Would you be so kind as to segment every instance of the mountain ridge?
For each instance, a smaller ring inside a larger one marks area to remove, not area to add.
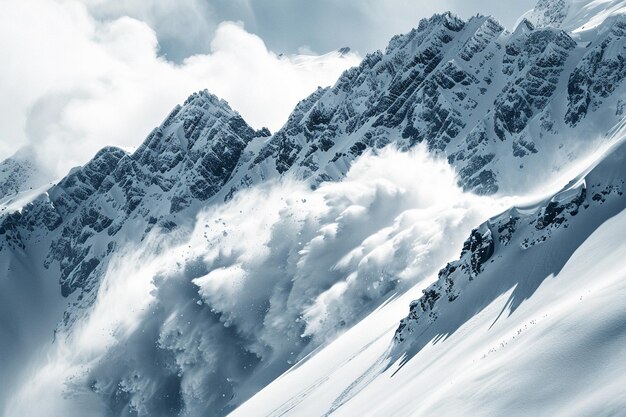
[[[523,19],[512,33],[490,17],[480,16],[464,21],[448,12],[425,19],[409,33],[392,38],[386,50],[367,55],[359,66],[346,71],[333,87],[321,88],[299,103],[282,128],[272,135],[266,128],[255,131],[226,103],[205,90],[191,95],[181,106],[177,106],[132,154],[115,147],[102,148],[88,164],[74,170],[33,201],[0,217],[0,252],[6,269],[16,259],[29,259],[40,274],[58,277],[60,293],[68,304],[56,332],[70,339],[73,330],[89,319],[116,254],[152,243],[153,238],[180,243],[200,226],[200,213],[237,199],[238,193],[295,179],[314,189],[343,181],[356,159],[394,147],[409,153],[422,146],[455,168],[462,189],[485,195],[505,195],[528,190],[612,138],[609,128],[622,121],[626,100],[623,82],[626,72],[623,45],[626,38],[626,16],[614,16],[601,22],[594,38],[584,39],[553,24],[543,28]],[[225,414],[289,367],[294,362],[323,344],[324,337],[335,333],[308,334],[307,326],[327,329],[328,323],[306,322],[332,290],[347,287],[358,275],[341,276],[339,265],[349,264],[359,256],[351,252],[328,264],[328,272],[319,275],[322,284],[276,280],[277,285],[285,287],[286,294],[259,292],[258,307],[261,319],[249,322],[227,319],[240,311],[208,304],[204,286],[212,275],[217,282],[222,272],[245,278],[235,250],[224,249],[211,264],[202,259],[180,261],[186,298],[180,309],[206,319],[207,333],[223,336],[231,342],[215,355],[225,361],[205,375],[192,365],[206,360],[185,350],[184,342],[203,344],[182,332],[184,322],[162,315],[168,308],[169,285],[180,285],[155,276],[155,294],[166,293],[152,312],[158,319],[152,342],[163,350],[173,369],[187,369],[192,376],[186,379],[183,370],[165,374],[162,387],[133,379],[133,367],[125,364],[119,375],[101,368],[127,360],[112,348],[93,374],[92,393],[113,400],[112,408],[150,414],[164,404],[181,412],[186,408]],[[299,231],[311,238],[305,249],[297,249],[302,242],[286,240],[275,255],[288,253],[286,262],[267,263],[277,277],[294,273],[321,241],[331,241],[350,228],[361,210],[376,210],[356,198],[345,208],[341,198],[330,201],[330,208],[313,218],[299,218],[295,208],[281,210],[308,226]],[[451,275],[463,265],[473,279],[482,272],[482,264],[493,257],[493,233],[487,225],[473,233],[459,263],[448,267]],[[308,297],[289,331],[293,333],[293,352],[282,351],[256,334],[279,332],[286,328],[273,309],[301,293]],[[393,276],[385,276],[367,289],[351,316],[342,318],[338,328],[352,325],[401,287]],[[440,283],[412,305],[410,318],[403,322],[407,330],[440,299],[459,296]],[[593,197],[577,195],[566,205],[545,206],[541,222],[550,227],[566,212],[580,211],[577,198],[597,205]],[[236,369],[237,379],[231,381],[223,367],[236,368],[235,360],[245,361],[251,369]],[[397,198],[404,192],[380,186],[374,194]],[[224,226],[222,238],[215,239],[216,248],[233,233],[221,218],[213,221]],[[354,239],[380,239],[377,234],[354,233]],[[224,396],[206,390],[213,383],[222,387]],[[319,218],[329,222],[319,231],[314,229]],[[210,401],[199,401],[198,392],[210,395]],[[397,340],[407,340],[405,329],[398,332]],[[499,237],[509,229],[504,221]],[[177,400],[162,399],[171,393]],[[272,234],[273,245],[281,239]]]
[[[621,343],[624,339],[623,314],[619,301],[626,290],[620,260],[626,250],[620,233],[626,223],[624,198],[626,143],[623,137],[559,191],[530,204],[511,208],[491,218],[470,233],[458,259],[443,266],[430,286],[425,282],[405,294],[389,301],[332,343],[319,350],[314,357],[300,363],[238,408],[230,415],[341,416],[359,415],[485,415],[507,410],[515,415],[563,413],[570,415],[610,415],[624,409],[624,400],[618,393],[623,370]],[[571,382],[573,375],[591,375],[593,381]],[[411,293],[422,295],[408,303]]]

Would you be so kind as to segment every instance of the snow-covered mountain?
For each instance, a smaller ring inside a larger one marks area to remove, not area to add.
[[[533,9],[523,16],[537,26],[542,27],[549,26],[560,27],[579,36],[585,32],[594,31],[608,18],[622,14],[626,12],[626,3],[622,0],[540,0]]]
[[[623,260],[626,250],[623,233],[626,226],[626,200],[623,195],[626,178],[626,143],[622,140],[556,194],[531,204],[506,210],[473,230],[463,245],[460,258],[445,265],[431,286],[424,282],[405,294],[390,301],[312,357],[293,368],[235,411],[232,416],[265,415],[280,416],[499,415],[556,415],[597,416],[622,415],[626,405],[622,390],[626,368],[624,341],[626,334],[622,299],[626,293],[626,274]],[[405,315],[410,297],[420,292],[422,296],[411,302],[409,314],[398,323],[399,317]]]
[[[479,16],[465,22],[448,13],[422,21],[417,28],[405,35],[394,37],[385,51],[368,55],[360,66],[346,72],[332,88],[318,91],[300,103],[283,128],[275,134],[241,173],[241,183],[246,186],[258,178],[265,178],[276,173],[294,172],[300,178],[314,177],[317,182],[342,178],[353,159],[369,148],[380,148],[392,143],[406,149],[424,141],[432,152],[444,154],[458,171],[460,184],[466,189],[488,194],[498,192],[514,193],[537,185],[537,176],[550,175],[582,151],[578,149],[600,137],[621,118],[624,104],[621,94],[612,94],[624,77],[623,47],[625,22],[622,14],[603,25],[593,41],[581,43],[558,27],[547,26],[536,28],[527,20],[523,20],[511,34],[492,18]]]
[[[542,1],[510,32],[491,17],[477,16],[466,22],[448,13],[421,21],[415,30],[393,38],[385,51],[368,55],[359,66],[345,72],[333,87],[319,90],[300,102],[279,132],[252,129],[227,103],[203,90],[175,108],[134,153],[108,146],[53,186],[5,205],[0,221],[0,369],[0,408],[8,415],[140,415],[272,415],[323,415],[327,413],[397,415],[424,407],[421,413],[452,413],[435,400],[446,391],[454,357],[476,354],[474,337],[463,337],[476,320],[481,335],[494,307],[519,321],[492,318],[498,338],[538,311],[550,294],[539,291],[550,273],[575,275],[576,250],[595,255],[587,239],[613,241],[603,265],[607,277],[596,285],[612,285],[619,274],[621,211],[623,207],[623,138],[626,101],[626,21],[621,2]],[[607,147],[595,166],[558,193],[529,207],[511,209],[483,223],[519,200],[549,189]],[[0,184],[5,194],[28,187],[28,165],[7,159]],[[444,375],[428,386],[434,396],[418,396],[409,382],[417,373]],[[369,409],[371,395],[393,397],[390,390],[414,399]],[[569,313],[566,294],[580,289],[574,284],[553,298],[559,315]],[[464,410],[477,415],[505,409],[504,398],[485,408],[471,404]],[[465,373],[462,377],[496,381],[502,376],[481,368],[483,373]],[[410,304],[410,315],[402,320],[411,299],[423,288],[425,295]],[[611,307],[605,311],[613,324],[619,312]],[[579,276],[590,277],[601,269],[587,268]],[[597,379],[613,383],[608,373],[597,373]],[[445,266],[462,247],[462,258]],[[588,403],[596,412],[603,397]],[[522,356],[519,366],[528,365],[529,356]],[[530,271],[524,278],[509,271]],[[467,396],[478,386],[466,384]],[[562,389],[561,399],[575,394]],[[616,297],[607,305],[619,307]]]
[[[12,211],[20,208],[29,202],[40,193],[49,187],[53,183],[50,180],[51,175],[44,169],[38,163],[32,151],[28,148],[23,148],[15,154],[0,163],[0,210],[5,211]]]

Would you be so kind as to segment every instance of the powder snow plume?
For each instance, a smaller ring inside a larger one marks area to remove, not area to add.
[[[459,190],[454,170],[444,161],[433,159],[422,146],[405,153],[389,147],[374,153],[367,153],[357,160],[343,181],[323,184],[313,191],[306,183],[286,178],[241,191],[226,203],[210,206],[198,216],[189,237],[178,237],[179,244],[164,246],[156,234],[136,248],[122,250],[110,264],[94,305],[77,325],[59,332],[44,361],[35,365],[11,401],[8,416],[17,416],[34,411],[33,396],[50,399],[37,415],[103,415],[113,410],[115,414],[155,415],[163,410],[182,410],[188,416],[222,414],[237,406],[260,388],[316,348],[331,341],[381,303],[431,276],[449,259],[457,253],[470,228],[506,207],[508,199],[482,198]]]

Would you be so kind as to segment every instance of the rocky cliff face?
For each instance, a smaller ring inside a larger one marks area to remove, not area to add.
[[[62,326],[68,330],[92,306],[112,255],[129,245],[140,245],[150,233],[172,240],[194,228],[198,211],[234,197],[238,191],[275,179],[294,177],[315,188],[324,182],[342,180],[354,160],[366,152],[392,145],[406,151],[421,144],[433,154],[443,157],[457,170],[459,184],[467,191],[483,194],[518,192],[539,181],[594,146],[591,139],[609,139],[607,129],[622,120],[626,101],[624,44],[626,40],[626,19],[620,15],[605,20],[585,41],[560,26],[569,12],[552,2],[539,2],[551,5],[540,22],[523,19],[512,33],[492,18],[479,15],[466,22],[448,13],[423,20],[412,32],[392,38],[386,50],[368,55],[358,67],[346,71],[333,87],[318,90],[298,104],[284,126],[273,135],[265,128],[255,132],[228,104],[205,91],[194,94],[181,106],[177,106],[133,154],[111,146],[103,149],[82,167],[77,168],[33,202],[0,217],[0,254],[27,260],[58,279],[62,296],[76,295],[66,312]],[[530,213],[517,209],[476,229],[465,244],[460,259],[447,265],[440,273],[439,280],[411,305],[410,315],[402,322],[395,338],[399,342],[410,339],[418,327],[436,320],[441,309],[463,296],[464,289],[479,279],[504,246],[517,245],[522,249],[533,248],[565,228],[572,217],[621,196],[623,179],[616,182],[592,181],[558,196]],[[218,376],[199,374],[197,383],[206,389],[204,380],[219,380],[228,395],[235,395],[236,383],[226,379],[232,346],[220,346],[225,351]],[[193,296],[181,301],[189,311],[201,310],[228,338],[240,340],[211,307],[188,302],[197,296],[197,287]],[[178,353],[181,334],[173,330],[158,344]],[[243,347],[235,353],[256,367],[261,360],[258,352]],[[227,408],[231,399],[217,396],[201,406],[206,409],[218,403]],[[143,399],[146,409],[156,410],[161,397]],[[121,390],[116,400],[123,410],[128,390]],[[304,279],[297,289],[303,294],[311,294]],[[337,217],[348,222],[351,213],[347,210]],[[310,340],[297,334],[300,348]],[[117,391],[100,386],[102,396]],[[285,275],[298,267],[288,261]],[[246,369],[240,375],[243,380],[253,371]],[[331,234],[334,223],[319,236]],[[177,381],[181,378],[173,372],[167,376]],[[373,297],[389,295],[381,289]],[[255,332],[247,328],[246,339]],[[255,345],[247,339],[242,344]]]
[[[117,247],[130,241],[137,243],[152,229],[158,227],[166,234],[192,218],[197,208],[219,191],[228,180],[239,161],[242,151],[253,138],[270,134],[266,129],[256,133],[225,102],[203,90],[193,95],[181,106],[177,106],[160,126],[156,128],[132,155],[112,146],[102,149],[85,166],[75,169],[44,195],[17,212],[2,218],[0,233],[6,237],[0,245],[14,250],[25,249],[29,242],[50,238],[50,246],[43,263],[45,267],[59,270],[61,290],[65,297],[79,289],[86,305],[92,302],[108,257]]]
[[[355,158],[368,149],[377,149],[392,143],[405,150],[423,142],[432,152],[446,156],[459,172],[459,182],[465,189],[484,194],[515,191],[520,176],[533,175],[531,171],[562,151],[562,138],[580,123],[600,136],[604,135],[592,119],[583,124],[585,117],[599,109],[598,101],[623,102],[622,69],[623,52],[620,45],[624,42],[623,18],[605,23],[603,33],[584,45],[577,43],[574,36],[555,26],[536,27],[524,18],[514,32],[508,32],[490,17],[477,17],[465,22],[447,13],[421,22],[417,28],[405,35],[394,37],[385,51],[368,55],[359,67],[347,71],[332,88],[319,90],[300,103],[284,127],[274,135],[247,166],[240,185],[234,184],[235,189],[250,183],[251,179],[290,172],[300,178],[312,178],[314,183],[341,178]],[[503,173],[511,170],[511,165],[520,167],[514,179]]]
[[[623,165],[626,154],[626,141],[615,149],[587,174],[574,180],[560,192],[532,207],[513,208],[481,225],[473,231],[465,243],[459,259],[449,263],[439,271],[438,280],[423,291],[423,295],[410,304],[409,314],[400,323],[395,335],[395,341],[398,346],[406,342],[410,344],[418,338],[421,332],[450,310],[450,303],[462,303],[464,295],[476,291],[473,287],[505,284],[513,279],[521,280],[533,274],[533,265],[526,265],[527,270],[512,270],[505,272],[508,276],[500,276],[506,269],[506,264],[516,252],[530,252],[535,254],[548,250],[553,252],[554,258],[543,260],[547,264],[559,262],[557,253],[568,245],[554,246],[550,242],[571,239],[576,241],[585,229],[590,229],[623,209],[626,202],[624,195],[626,172]],[[476,283],[484,277],[490,281]],[[518,305],[521,300],[514,300]]]
[[[622,82],[626,76],[626,55],[625,51],[626,23],[624,16],[620,16],[610,23],[601,33],[598,40],[588,47],[583,57],[573,70],[568,80],[567,95],[568,105],[565,120],[567,124],[573,127],[577,126],[587,114],[600,108],[605,100],[609,98],[617,90],[623,89]],[[623,115],[625,102],[623,97],[617,101],[615,113],[619,115]]]

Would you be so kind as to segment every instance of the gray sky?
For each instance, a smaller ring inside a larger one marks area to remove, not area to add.
[[[393,35],[406,32],[415,27],[421,18],[428,17],[435,13],[450,10],[464,18],[480,13],[493,15],[507,27],[512,27],[519,16],[533,7],[536,0],[300,0],[127,0],[123,2],[95,0],[86,0],[95,16],[106,19],[127,15],[146,21],[156,30],[162,52],[176,62],[192,54],[209,52],[213,32],[219,22],[226,20],[243,22],[246,30],[260,36],[271,50],[280,53],[296,53],[304,48],[321,54],[347,45],[363,54],[382,48]]]

